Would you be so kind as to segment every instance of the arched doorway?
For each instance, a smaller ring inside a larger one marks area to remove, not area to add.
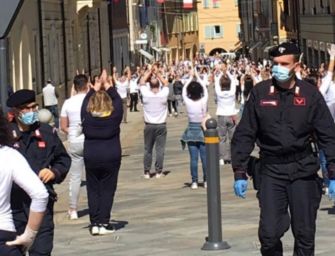
[[[225,53],[227,52],[225,49],[221,48],[216,48],[212,49],[209,53],[210,57],[211,56],[218,54]]]

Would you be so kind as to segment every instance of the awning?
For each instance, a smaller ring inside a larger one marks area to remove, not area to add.
[[[262,42],[257,42],[257,43],[253,45],[253,46],[249,48],[249,52],[251,52],[255,50],[257,48],[262,46]]]
[[[159,49],[165,52],[170,52],[172,50],[170,48],[162,47],[164,48],[161,48]]]
[[[149,53],[146,51],[142,49],[139,49],[140,54],[142,55],[151,61],[154,60],[154,56]]]
[[[152,46],[151,47],[152,49],[158,53],[161,54],[161,50],[159,48]]]

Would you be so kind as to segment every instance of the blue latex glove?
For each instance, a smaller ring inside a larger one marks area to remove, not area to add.
[[[335,200],[335,180],[330,180],[328,190],[328,195],[329,199],[334,200]]]
[[[248,181],[247,180],[239,179],[241,180],[236,180],[234,184],[234,191],[236,196],[243,198],[245,198],[248,185]]]

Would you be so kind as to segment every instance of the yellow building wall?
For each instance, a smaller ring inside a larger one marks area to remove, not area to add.
[[[281,25],[281,11],[283,10],[284,2],[283,0],[277,0],[277,13],[278,21],[277,19],[278,25],[278,29],[279,43],[286,40],[288,38],[288,34],[286,30],[285,31],[285,27]]]
[[[204,49],[207,54],[212,50],[216,48],[222,48],[228,52],[235,49],[239,43],[238,32],[237,26],[241,24],[238,12],[238,1],[232,0],[217,0],[219,7],[217,8],[213,8],[213,0],[199,0],[198,5],[199,35],[199,46],[203,45]],[[209,39],[205,38],[205,26],[214,26],[216,25],[223,26],[223,38],[211,38]],[[209,3],[208,8],[205,8],[204,5],[205,1]]]

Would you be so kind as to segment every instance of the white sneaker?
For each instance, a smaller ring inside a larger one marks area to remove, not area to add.
[[[191,187],[191,189],[198,189],[198,186],[197,182],[192,182]]]
[[[70,220],[77,220],[78,219],[78,215],[76,210],[68,210],[68,215]]]
[[[327,187],[325,187],[325,195],[328,196],[329,192],[329,188]]]
[[[114,227],[110,224],[106,225],[102,225],[99,229],[99,235],[105,235],[113,233],[116,231]]]
[[[157,179],[161,178],[162,174],[163,173],[157,172],[155,175],[155,176]]]
[[[223,159],[220,159],[219,162],[220,165],[223,166],[225,164]]]
[[[143,177],[146,179],[150,179],[150,174],[149,173],[145,173]]]
[[[203,184],[204,188],[207,188],[207,182],[205,180]]]
[[[100,230],[99,227],[100,226],[94,225],[90,227],[90,234],[93,236],[99,235]]]

